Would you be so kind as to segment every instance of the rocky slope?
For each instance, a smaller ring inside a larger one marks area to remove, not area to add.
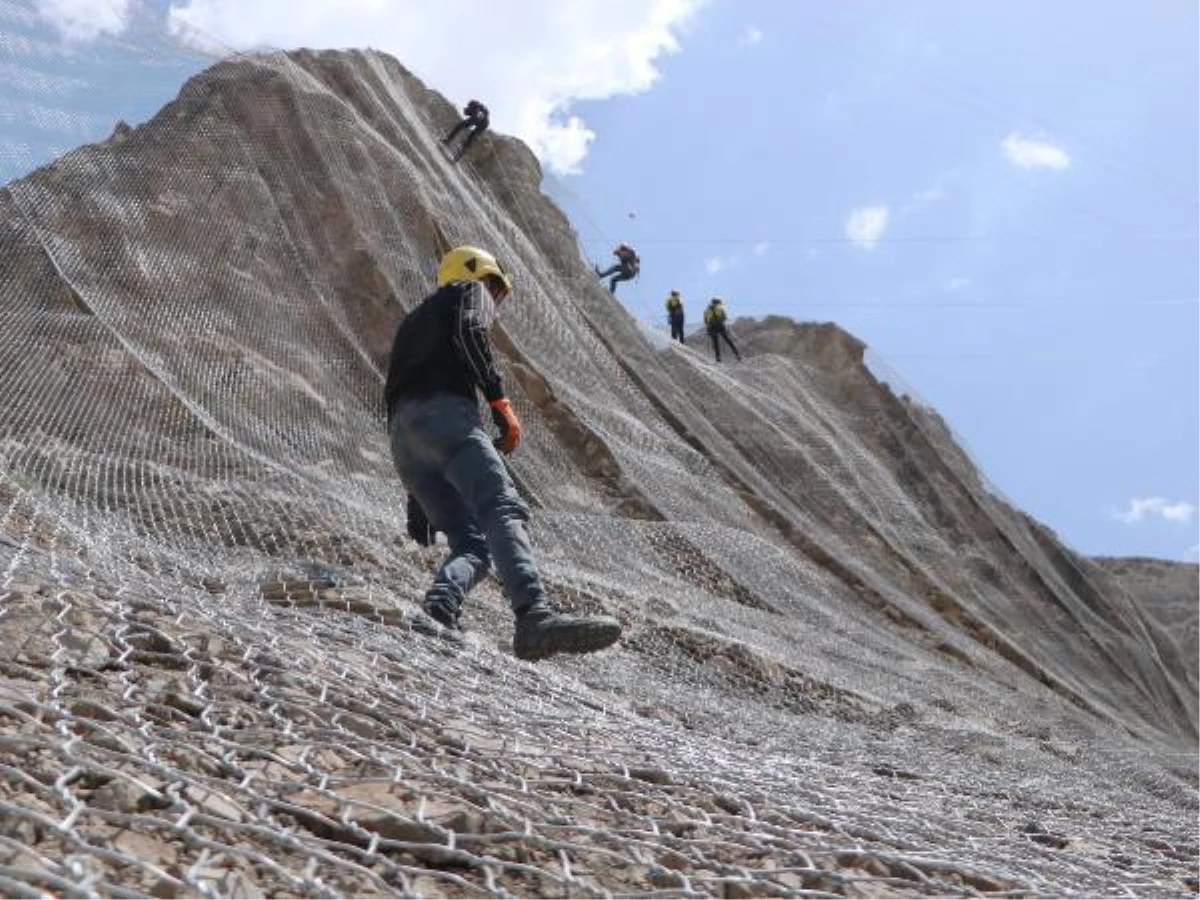
[[[491,133],[455,168],[436,145],[455,111],[390,58],[370,52],[302,53],[231,59],[198,76],[151,122],[75,152],[0,191],[0,285],[7,316],[0,352],[0,627],[8,652],[0,663],[0,878],[7,893],[287,896],[674,896],[1183,895],[1196,891],[1196,675],[1187,653],[1120,574],[1079,556],[993,492],[936,413],[878,379],[864,363],[864,345],[832,324],[738,323],[746,363],[716,368],[701,349],[655,349],[581,262],[570,224],[540,192],[538,163],[520,143]],[[491,247],[516,274],[517,293],[497,330],[510,390],[529,435],[511,466],[535,513],[533,533],[550,587],[564,607],[609,610],[628,625],[622,645],[595,657],[522,665],[505,652],[511,622],[497,587],[485,584],[467,611],[464,641],[450,644],[414,629],[416,602],[440,555],[404,538],[403,503],[382,432],[381,373],[394,322],[428,290],[439,250],[465,241]]]
[[[1141,609],[1160,624],[1180,648],[1181,656],[1188,669],[1194,687],[1197,682],[1197,669],[1200,664],[1200,637],[1198,633],[1197,607],[1200,602],[1200,567],[1195,564],[1138,557],[1097,557],[1094,562],[1115,577],[1122,588],[1127,591]]]

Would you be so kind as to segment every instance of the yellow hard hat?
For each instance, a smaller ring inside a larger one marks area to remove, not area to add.
[[[504,286],[506,292],[511,293],[512,287],[511,279],[493,255],[479,248],[471,246],[462,246],[451,249],[442,257],[437,273],[437,282],[440,287],[455,281],[480,281],[489,276],[497,277]]]

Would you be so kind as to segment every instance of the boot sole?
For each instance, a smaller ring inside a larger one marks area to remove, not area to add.
[[[618,640],[622,632],[620,625],[596,627],[569,637],[547,638],[527,646],[518,646],[514,644],[514,654],[517,658],[527,661],[535,661],[547,658],[560,653],[583,654],[597,651],[609,647]]]
[[[447,627],[423,612],[408,618],[407,624],[411,631],[425,636],[438,638],[455,645],[462,645],[464,641],[461,627]]]

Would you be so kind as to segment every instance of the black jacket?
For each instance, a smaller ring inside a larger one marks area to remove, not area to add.
[[[385,392],[385,400],[389,421],[398,401],[404,398],[425,396],[438,392],[451,392],[475,399],[477,388],[490,401],[504,396],[502,383],[495,364],[489,329],[496,312],[495,302],[481,282],[451,282],[427,297],[400,322],[393,340]]]
[[[464,116],[472,121],[478,127],[485,128],[489,123],[489,110],[485,105],[472,99],[463,110]]]

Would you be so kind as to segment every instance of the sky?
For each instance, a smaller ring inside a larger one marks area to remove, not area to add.
[[[864,0],[505,0],[8,0],[0,3],[0,177],[5,182],[61,152],[110,132],[116,119],[145,121],[216,54],[261,48],[372,47],[388,52],[457,104],[478,96],[490,105],[493,128],[524,139],[545,163],[545,189],[568,213],[591,260],[605,266],[618,239],[638,247],[643,273],[617,293],[630,312],[661,327],[667,291],[681,290],[693,327],[709,297],[723,296],[732,316],[786,315],[801,321],[833,321],[867,342],[876,374],[938,411],[996,491],[1082,553],[1197,560],[1200,495],[1200,7],[1192,0],[1016,0],[868,2]]]

